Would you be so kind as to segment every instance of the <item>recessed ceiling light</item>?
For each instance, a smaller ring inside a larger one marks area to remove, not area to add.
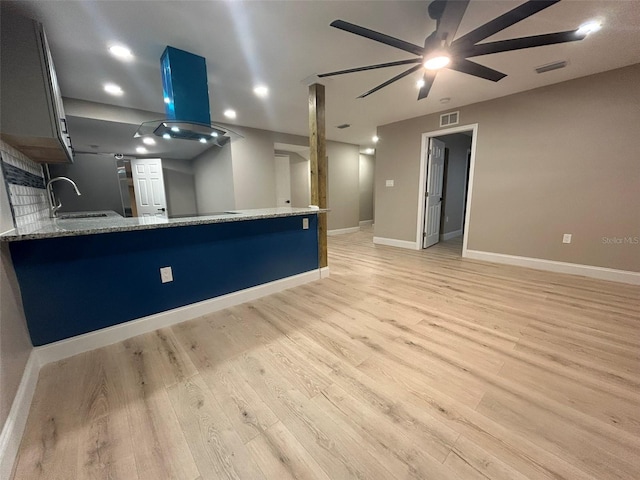
[[[124,93],[121,87],[115,84],[109,83],[104,85],[104,90],[108,93],[112,95],[116,95],[118,96],[123,94]]]
[[[268,87],[267,87],[263,85],[257,85],[253,90],[253,91],[257,97],[263,98],[267,97],[269,92]]]
[[[377,143],[379,141],[379,137],[375,135],[372,137],[372,141],[375,143]]]
[[[150,137],[146,137],[141,141],[147,145],[155,145],[156,143],[154,139]]]
[[[440,69],[444,67],[449,64],[450,60],[448,56],[441,55],[437,56],[427,59],[424,63],[424,67],[429,70],[435,70]]]
[[[171,139],[171,135],[168,133],[164,133],[162,136],[162,138],[167,139]]]
[[[594,20],[582,24],[576,31],[576,34],[580,36],[589,34],[601,30],[602,26],[601,22]]]
[[[365,151],[366,154],[372,154],[376,151],[372,148],[367,148]]]
[[[422,88],[425,84],[425,83],[423,79],[419,79],[421,80],[418,80],[416,84],[417,88]]]
[[[144,154],[148,152],[146,148],[144,147],[137,147],[136,150],[137,153]]]
[[[203,137],[199,139],[199,142],[205,144],[207,143],[207,140]]]
[[[172,126],[171,129],[171,131],[176,132],[176,133],[180,131],[179,127],[175,126]]]
[[[230,119],[235,119],[236,117],[237,116],[235,111],[231,109],[228,109],[224,111],[224,116]]]
[[[122,45],[112,45],[109,49],[110,53],[119,59],[127,61],[133,59],[133,55],[130,49]]]

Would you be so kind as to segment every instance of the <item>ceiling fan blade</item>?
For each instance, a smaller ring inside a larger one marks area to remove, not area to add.
[[[447,66],[447,68],[464,73],[478,77],[496,82],[507,76],[506,74],[482,65],[476,63],[466,59],[454,59],[451,64]]]
[[[474,45],[465,50],[464,57],[471,57],[516,50],[530,48],[548,45],[563,43],[581,40],[585,38],[587,34],[577,34],[577,30],[545,34],[532,36],[505,40]]]
[[[317,74],[320,78],[363,71],[369,70],[389,67],[403,65],[418,63],[422,63],[422,58],[417,58],[415,59],[405,60],[372,65],[337,71],[321,74]]]
[[[357,97],[358,98],[362,98],[366,97],[375,92],[408,75],[422,68],[422,65],[416,65],[396,76],[379,85]]]
[[[418,100],[420,100],[427,97],[435,79],[437,71],[425,71],[423,78],[424,85],[420,88],[418,96]]]
[[[501,31],[559,2],[561,0],[531,0],[475,29],[456,40],[453,44],[455,46],[465,46],[472,45]]]
[[[375,31],[341,20],[335,20],[330,25],[330,26],[379,42],[416,55],[422,55],[425,48]]]
[[[437,27],[436,31],[439,39],[445,40],[447,45],[451,44],[455,36],[464,15],[469,2],[469,0],[447,0],[444,11],[437,23]]]

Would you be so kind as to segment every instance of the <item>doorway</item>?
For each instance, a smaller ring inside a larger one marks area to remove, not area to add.
[[[290,157],[287,155],[276,154],[274,158],[275,163],[276,199],[276,207],[286,207],[291,206],[291,172]]]
[[[466,256],[469,219],[477,133],[477,124],[464,126],[424,133],[422,137],[419,184],[419,195],[416,246],[420,249],[428,248],[442,241],[462,240],[462,256]]]
[[[143,159],[130,159],[137,215],[139,217],[144,217],[167,218],[168,216],[163,174],[162,165],[162,160],[159,158],[147,158]]]

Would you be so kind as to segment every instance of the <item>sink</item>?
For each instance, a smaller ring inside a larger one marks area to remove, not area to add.
[[[57,218],[62,219],[81,219],[92,218],[107,217],[107,213],[91,212],[80,212],[76,213],[69,213],[65,214],[63,213],[58,215]]]

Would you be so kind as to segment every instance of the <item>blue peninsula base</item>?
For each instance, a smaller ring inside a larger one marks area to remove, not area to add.
[[[317,214],[306,215],[109,233],[16,241],[10,244],[11,255],[20,287],[26,319],[33,344],[38,346],[100,329],[306,272],[318,269],[318,245]],[[172,267],[173,282],[161,283],[160,267]],[[303,218],[308,219],[309,229],[302,229]]]

